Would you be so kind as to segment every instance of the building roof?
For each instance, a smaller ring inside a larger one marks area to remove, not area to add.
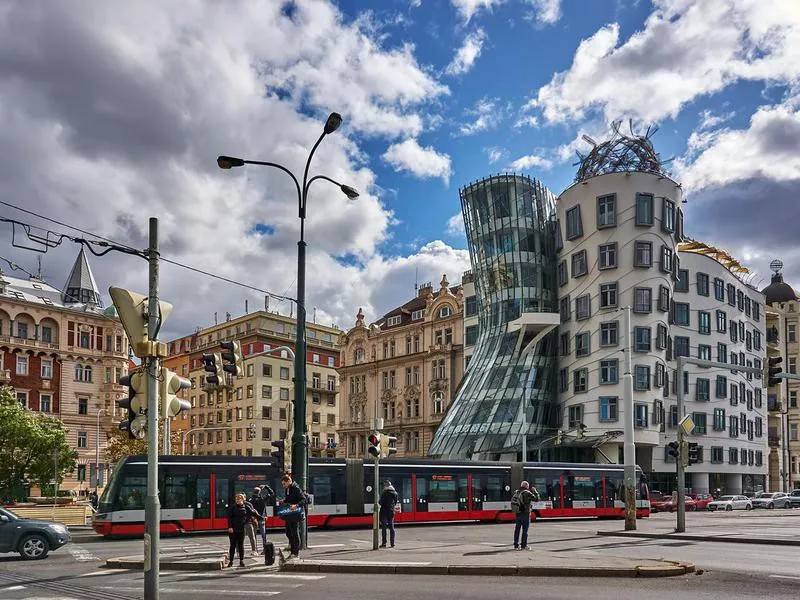
[[[430,291],[432,299],[436,299],[440,296],[442,289],[433,292],[431,284],[426,284],[421,287],[417,296],[402,305],[390,310],[372,324],[382,329],[388,329],[387,321],[390,317],[401,316],[400,326],[407,325],[414,321],[420,321],[423,319],[412,319],[413,312],[426,310],[427,302],[427,295]],[[461,286],[458,285],[447,288],[454,298]],[[443,276],[443,284],[447,284],[446,276]]]
[[[73,267],[64,289],[64,304],[85,304],[88,306],[93,305],[98,307],[102,307],[102,303],[97,284],[90,267],[83,248],[81,249]]]
[[[798,300],[798,298],[792,287],[784,282],[781,273],[777,272],[772,276],[770,285],[766,286],[762,291],[765,295],[767,304],[779,303]]]

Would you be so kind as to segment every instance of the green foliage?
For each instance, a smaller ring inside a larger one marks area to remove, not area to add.
[[[67,443],[67,429],[61,421],[54,417],[26,410],[16,398],[14,391],[10,388],[4,386],[0,391],[0,496],[9,496],[25,481],[42,486],[51,482],[56,474],[59,483],[76,468],[78,453]],[[58,473],[55,472],[54,452],[58,451]]]
[[[140,440],[136,439],[130,439],[127,431],[121,431],[115,428],[110,433],[108,439],[108,445],[105,454],[106,459],[110,464],[114,464],[126,456],[147,454],[147,439]],[[181,438],[180,433],[176,431],[171,431],[171,454],[179,454],[181,449]],[[159,420],[159,453],[161,452],[163,431],[163,424]]]

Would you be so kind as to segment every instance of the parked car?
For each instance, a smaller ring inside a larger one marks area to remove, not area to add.
[[[696,510],[706,510],[709,503],[714,501],[714,497],[710,494],[694,493],[689,495],[694,501]]]
[[[671,496],[666,496],[659,491],[653,490],[649,491],[650,507],[652,513],[669,511],[669,507],[671,503]]]
[[[800,508],[800,489],[796,489],[789,493],[789,498],[792,508]]]
[[[45,558],[51,550],[55,550],[70,542],[70,535],[65,525],[48,521],[21,518],[6,508],[0,507],[0,553],[11,552],[17,552],[26,560],[37,560]]]
[[[733,510],[751,510],[753,507],[752,501],[744,495],[725,495],[707,504],[707,510],[711,511],[722,510],[730,511]]]
[[[791,508],[792,504],[788,494],[784,492],[771,492],[765,493],[752,500],[753,508],[765,508],[769,509],[780,508]]]

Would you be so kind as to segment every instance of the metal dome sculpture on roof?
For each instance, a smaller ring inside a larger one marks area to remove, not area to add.
[[[580,182],[602,174],[618,172],[646,172],[662,176],[667,174],[663,167],[668,161],[662,161],[659,154],[655,151],[650,139],[657,131],[658,127],[649,127],[643,136],[635,135],[632,121],[629,122],[630,135],[625,135],[620,131],[621,121],[614,121],[611,125],[613,132],[611,139],[599,144],[585,134],[582,139],[593,145],[593,149],[585,156],[578,152],[579,162],[574,164],[580,166],[575,178],[575,182]]]

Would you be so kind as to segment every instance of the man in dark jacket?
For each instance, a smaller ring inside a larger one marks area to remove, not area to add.
[[[274,492],[267,484],[262,487],[255,487],[252,495],[249,501],[253,508],[261,517],[259,532],[262,538],[262,548],[266,548],[266,525],[267,509],[274,497]]]
[[[229,558],[229,567],[233,562],[235,550],[238,550],[239,560],[239,566],[244,568],[244,545],[245,525],[254,518],[259,519],[259,515],[255,512],[251,505],[245,501],[245,495],[240,493],[235,495],[234,504],[229,508],[228,521],[228,532],[230,541]]]
[[[387,480],[383,485],[383,489],[379,501],[379,517],[381,532],[382,542],[380,547],[385,548],[387,540],[387,529],[389,530],[391,547],[395,547],[395,529],[394,525],[395,511],[399,498],[397,493],[391,482]]]
[[[514,494],[519,496],[519,508],[515,518],[514,543],[514,549],[529,550],[528,541],[528,533],[531,516],[531,504],[534,500],[538,500],[538,492],[535,491],[531,492],[529,481],[522,481],[520,487]],[[520,530],[522,532],[521,547],[520,544]]]
[[[285,496],[282,502],[283,505],[287,505],[293,509],[306,506],[308,502],[307,498],[298,484],[292,480],[291,475],[285,474],[281,480],[281,484],[285,491]],[[290,550],[290,555],[287,559],[298,558],[301,543],[300,538],[300,524],[305,515],[301,515],[298,519],[293,519],[285,520],[286,534],[289,542]]]

